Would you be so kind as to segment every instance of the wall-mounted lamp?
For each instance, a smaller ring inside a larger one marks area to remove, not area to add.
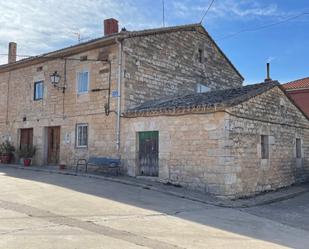
[[[63,91],[64,94],[66,88],[65,84],[64,86],[59,86],[60,78],[61,78],[57,71],[56,71],[51,75],[50,76],[51,82],[55,88],[60,89],[64,90]]]

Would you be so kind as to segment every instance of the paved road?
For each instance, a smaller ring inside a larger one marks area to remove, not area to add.
[[[243,211],[278,222],[285,224],[292,227],[299,228],[304,230],[309,231],[309,192],[298,197],[283,201],[267,205],[246,209],[242,209]],[[309,249],[309,243],[307,247]]]
[[[308,216],[309,208],[308,200],[309,195],[303,195],[291,200],[271,205],[241,210],[216,207],[199,203],[128,185],[95,179],[53,174],[0,167],[0,248],[8,249],[13,248],[42,248],[46,249],[63,248],[67,249],[86,248],[153,248],[157,249],[174,248],[300,248],[308,248],[309,242]]]

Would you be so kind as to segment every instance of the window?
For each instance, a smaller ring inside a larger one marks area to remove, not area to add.
[[[43,81],[38,81],[40,82],[35,82],[34,85],[34,100],[39,100],[43,99]]]
[[[204,50],[200,49],[198,51],[198,59],[199,63],[203,63],[203,51]]]
[[[202,93],[210,91],[210,88],[202,84],[198,83],[197,86],[196,92],[198,93]]]
[[[84,71],[82,72],[78,72],[77,77],[77,93],[81,94],[82,93],[88,93],[89,85],[89,73],[88,71]]]
[[[76,146],[79,147],[87,147],[88,145],[88,124],[77,124],[76,129]]]
[[[302,158],[302,150],[301,139],[297,138],[296,139],[296,158]]]
[[[261,135],[261,158],[264,159],[268,159],[269,157],[269,136],[267,135]]]

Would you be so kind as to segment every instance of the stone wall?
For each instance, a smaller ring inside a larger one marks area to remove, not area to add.
[[[57,70],[61,77],[61,85],[64,81],[64,60],[59,59],[48,61],[43,63],[14,70],[10,72],[11,75],[9,80],[9,73],[0,73],[0,102],[1,106],[0,117],[0,132],[2,140],[10,138],[17,148],[19,145],[19,131],[23,128],[34,128],[34,143],[38,148],[35,164],[42,164],[46,163],[47,151],[47,127],[54,126],[61,126],[60,160],[64,161],[68,164],[73,164],[76,159],[90,155],[95,155],[116,156],[117,152],[116,147],[116,115],[113,111],[107,118],[103,107],[107,103],[108,95],[107,91],[98,91],[92,92],[91,89],[99,89],[108,88],[109,66],[106,62],[102,62],[71,60],[67,60],[66,76],[67,80],[67,87],[65,94],[53,87],[50,81],[50,75]],[[70,57],[78,59],[82,56],[88,56],[88,59],[96,60],[100,51],[104,50],[108,54],[112,64],[111,75],[111,91],[116,90],[118,70],[118,47],[116,45],[99,49],[95,49]],[[75,148],[75,129],[77,123],[88,123],[89,128],[88,149]],[[77,72],[84,69],[89,70],[90,78],[89,92],[85,94],[77,94],[76,85]],[[34,82],[44,80],[44,95],[43,100],[34,101]],[[111,98],[111,110],[116,110],[116,98]],[[6,120],[7,100],[6,95],[9,95],[8,108],[8,120]],[[8,86],[9,81],[9,93],[7,93]]]
[[[236,115],[230,115],[225,124],[228,132],[228,136],[226,149],[230,150],[230,155],[229,159],[226,163],[226,168],[233,167],[238,172],[230,173],[233,180],[230,185],[229,194],[239,196],[247,196],[263,191],[272,190],[299,182],[309,180],[309,128],[308,121],[302,114],[289,100],[280,89],[276,87],[239,105],[229,109],[228,111]],[[269,159],[261,159],[261,135],[269,135]],[[296,137],[302,140],[302,158],[297,160],[296,156]]]
[[[122,158],[126,172],[132,176],[138,175],[138,167],[138,132],[145,131],[159,131],[159,180],[166,182],[167,181],[200,191],[223,195],[230,177],[225,168],[226,157],[230,151],[224,149],[226,138],[226,134],[224,130],[224,121],[225,113],[216,113],[211,114],[176,116],[168,116],[146,117],[128,118],[124,119],[125,125],[122,130]]]
[[[211,89],[223,89],[227,88],[238,87],[242,85],[242,79],[206,34],[203,34],[196,31],[177,31],[179,32],[166,33],[147,36],[129,38],[124,41],[125,65],[125,94],[124,99],[126,107],[133,107],[147,100],[152,100],[168,96],[181,95],[196,92],[196,83],[203,83]],[[202,62],[199,62],[199,48],[202,52]]]
[[[7,85],[10,75],[9,73],[2,73],[4,74],[0,74],[0,112],[0,125],[5,125],[7,120],[7,111],[6,109],[8,98],[7,99],[8,84]]]

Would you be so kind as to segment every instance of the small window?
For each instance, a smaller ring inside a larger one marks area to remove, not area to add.
[[[84,71],[82,72],[78,72],[77,77],[77,93],[79,94],[84,93],[88,93],[89,87],[89,73],[88,71]]]
[[[85,56],[80,56],[80,61],[87,61],[88,58],[87,55],[83,55]]]
[[[89,146],[88,145],[88,124],[77,124],[76,129],[76,146],[81,148]]]
[[[198,51],[198,59],[199,63],[203,63],[203,51],[204,50],[200,49]]]
[[[261,158],[264,159],[268,159],[269,157],[269,136],[267,135],[261,135]]]
[[[301,139],[297,138],[296,139],[296,157],[298,158],[302,158],[302,150]]]
[[[34,85],[34,100],[39,100],[43,99],[43,81],[38,81],[40,82],[35,82]]]
[[[202,84],[198,83],[197,86],[196,92],[199,93],[209,92],[210,90],[210,88]]]

